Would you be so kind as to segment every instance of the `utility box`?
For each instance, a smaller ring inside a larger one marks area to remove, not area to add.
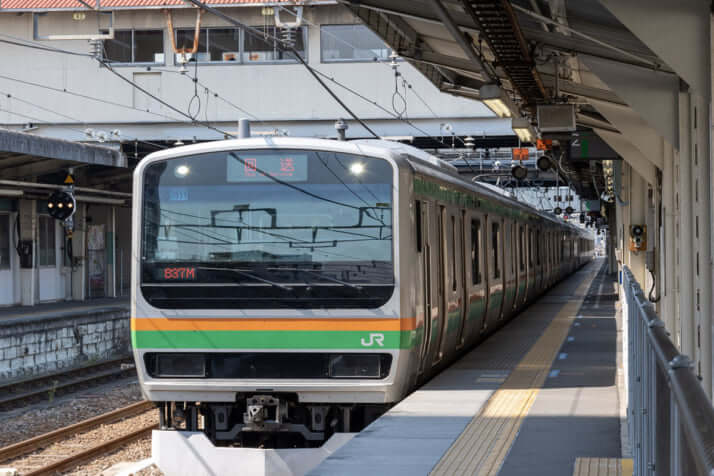
[[[537,111],[538,129],[542,132],[571,132],[576,130],[575,109],[574,105],[565,104],[563,105],[541,105],[537,106]]]

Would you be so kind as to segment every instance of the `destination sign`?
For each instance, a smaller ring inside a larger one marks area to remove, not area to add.
[[[277,154],[263,154],[251,156],[247,154],[243,156],[227,156],[227,172],[226,176],[228,182],[270,182],[276,179],[280,181],[293,182],[306,181],[308,174],[308,161],[307,154],[291,154],[287,155]]]

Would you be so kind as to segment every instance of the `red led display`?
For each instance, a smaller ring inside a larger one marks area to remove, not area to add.
[[[168,267],[163,269],[163,279],[168,281],[189,280],[196,280],[196,267]]]

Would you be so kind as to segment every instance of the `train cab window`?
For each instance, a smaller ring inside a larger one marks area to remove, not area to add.
[[[494,269],[494,278],[500,278],[501,273],[499,263],[499,245],[500,223],[492,223],[492,246]]]
[[[417,200],[415,203],[415,213],[416,235],[416,240],[417,252],[420,253],[422,252],[422,214],[421,201]]]
[[[472,278],[472,284],[477,285],[481,283],[480,262],[480,220],[472,219],[471,222],[471,256]]]
[[[524,230],[523,226],[520,226],[519,229],[518,245],[519,263],[519,271],[522,272],[525,270],[525,259],[524,236]]]

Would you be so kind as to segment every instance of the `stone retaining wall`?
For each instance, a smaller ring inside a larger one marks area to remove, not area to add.
[[[130,323],[128,309],[113,308],[104,310],[92,310],[81,314],[36,318],[22,318],[5,321],[0,321],[0,380],[12,379],[55,371],[74,366],[89,361],[96,361],[114,357],[128,356],[130,352]]]

